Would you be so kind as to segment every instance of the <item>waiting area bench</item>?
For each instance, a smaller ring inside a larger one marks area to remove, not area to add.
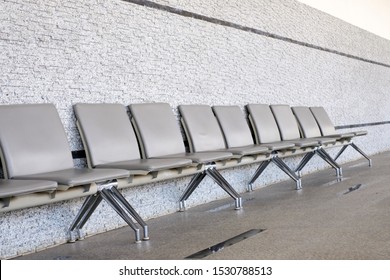
[[[248,179],[248,191],[253,190],[253,184],[272,162],[294,181],[297,190],[302,188],[302,170],[315,154],[335,169],[337,176],[342,176],[342,169],[336,161],[349,145],[354,148],[372,163],[368,156],[351,141],[354,137],[366,135],[365,131],[337,133],[324,108],[282,105],[248,104],[245,112],[238,106],[183,105],[178,106],[179,120],[168,103],[120,104],[90,104],[80,103],[73,106],[77,126],[87,158],[87,167],[75,167],[65,131],[55,106],[51,104],[0,105],[0,142],[3,177],[0,181],[0,212],[4,212],[76,198],[86,197],[69,229],[69,241],[73,242],[85,238],[82,229],[103,199],[135,232],[135,242],[149,239],[149,232],[147,224],[121,193],[122,189],[144,184],[188,176],[193,176],[179,200],[179,211],[185,211],[186,202],[207,175],[233,199],[237,210],[243,208],[241,196],[222,175],[220,170],[247,164],[260,164],[253,176]],[[282,159],[300,155],[304,156],[296,168],[289,167]],[[325,149],[342,146],[336,157],[332,158]]]

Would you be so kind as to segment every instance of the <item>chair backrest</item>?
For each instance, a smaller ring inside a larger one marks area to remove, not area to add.
[[[165,103],[146,103],[144,104],[133,104],[129,105],[132,121],[141,144],[143,153],[146,158],[155,157],[159,157],[173,154],[184,153],[186,152],[182,134],[181,133],[179,124],[169,104]]]
[[[53,104],[25,104],[21,105],[0,105],[0,145],[2,152],[3,169],[7,178],[56,171],[74,167],[70,149],[65,131],[57,111]]]
[[[138,159],[141,157],[135,133],[126,110],[126,107],[120,104],[84,104],[80,103],[73,106],[76,117],[78,126],[87,155],[90,167],[94,167],[101,164],[106,164],[114,162]]]
[[[226,149],[225,141],[220,127],[217,120],[214,115],[210,106],[206,105],[179,105],[179,109],[182,119],[183,126],[189,142],[190,150],[192,152],[212,151],[215,150]]]
[[[303,138],[321,137],[322,135],[319,127],[316,120],[309,107],[301,106],[294,106],[296,107],[292,107],[293,112],[298,122]]]
[[[329,116],[325,110],[324,107],[310,107],[310,109],[314,116],[317,122],[323,136],[325,136],[332,135],[337,133],[335,129],[334,125],[329,117]]]
[[[254,143],[251,131],[246,119],[244,115],[239,106],[213,106],[213,111],[216,117],[224,135],[225,140],[227,148],[233,148],[242,146],[253,145]]]
[[[268,143],[277,142],[281,141],[281,138],[278,126],[270,108],[269,105],[261,104],[247,104],[246,108],[248,112],[248,116],[251,125],[253,129],[257,145],[258,144],[263,144]]]
[[[296,119],[289,105],[271,105],[270,107],[277,123],[278,125],[282,141],[283,140],[292,140],[301,138],[301,137],[298,124]]]

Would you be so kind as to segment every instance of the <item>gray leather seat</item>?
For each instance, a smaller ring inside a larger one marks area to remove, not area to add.
[[[133,175],[145,175],[152,172],[158,174],[159,171],[170,169],[178,169],[192,165],[192,160],[181,158],[141,158],[139,145],[133,128],[128,115],[126,111],[126,107],[120,104],[76,104],[74,107],[77,123],[87,156],[88,164],[94,170],[100,170],[100,168],[119,168],[128,170]],[[146,224],[135,210],[131,208],[131,214],[144,229],[144,239],[148,239],[148,229]],[[165,147],[161,146],[162,150]]]
[[[299,131],[294,130],[294,127],[291,132],[289,126],[291,124],[291,120],[288,120],[287,126],[282,122],[282,118],[279,117],[279,123],[278,123],[276,118],[272,111],[270,106],[265,104],[247,104],[246,107],[248,114],[248,118],[254,133],[256,143],[266,145],[274,146],[278,147],[280,145],[287,145],[286,148],[292,149],[296,149],[308,147],[314,147],[319,145],[317,141],[307,141],[300,139]],[[280,131],[279,124],[283,131],[283,139],[282,136],[282,132]],[[292,122],[292,126],[296,126],[296,123]],[[296,119],[294,117],[293,121]]]
[[[355,131],[343,133],[337,133],[335,127],[326,111],[323,106],[311,107],[309,108],[317,122],[322,135],[326,137],[334,137],[340,140],[346,140],[347,142],[341,149],[334,159],[336,161],[349,145],[353,148],[369,161],[369,166],[372,166],[372,161],[354,142],[353,144],[352,138],[358,136],[363,136],[367,134],[367,131]]]
[[[38,192],[54,192],[57,188],[57,182],[44,180],[24,180],[4,179],[0,179],[0,198],[4,198],[33,193]]]
[[[231,159],[234,155],[225,149],[224,142],[222,146],[218,146],[218,139],[214,138],[212,130],[205,133],[202,139],[204,146],[200,151],[191,150],[187,153],[184,143],[179,124],[175,117],[169,104],[165,103],[148,103],[144,104],[133,104],[129,105],[132,121],[139,137],[143,153],[146,158],[171,158],[180,157],[192,160],[193,164],[200,164],[205,167],[203,171],[195,175],[180,199],[180,210],[185,210],[185,202],[192,193],[197,187],[206,175],[210,176],[218,184],[236,201],[236,209],[241,208],[241,198],[237,192],[232,188],[215,168],[214,163]],[[214,121],[211,118],[210,122]]]
[[[249,147],[262,147],[268,149],[263,152],[271,153],[271,156],[265,159],[259,166],[255,173],[250,180],[248,186],[249,191],[253,189],[253,184],[270,163],[271,161],[276,165],[296,182],[298,190],[301,186],[301,182],[300,179],[278,156],[277,152],[283,150],[295,147],[294,143],[281,143],[283,142],[268,144],[255,144],[250,128],[246,119],[239,106],[213,106],[213,111],[218,121],[223,133],[227,147],[231,149],[242,146]]]
[[[298,125],[290,107],[283,105],[280,106],[274,105],[272,110],[270,105],[262,104],[248,104],[246,107],[248,114],[248,118],[253,129],[256,141],[256,143],[264,144],[271,143],[289,143],[294,145],[289,149],[294,150],[298,149],[304,153],[305,155],[298,166],[295,170],[299,175],[303,168],[316,152],[316,151],[321,145],[320,141],[316,140],[310,140],[301,139]],[[321,153],[320,156],[327,157]]]
[[[249,155],[266,154],[272,152],[269,146],[265,145],[260,145],[254,144],[252,136],[250,129],[243,116],[241,110],[238,106],[213,106],[212,110],[218,122],[223,134],[227,150],[235,152],[236,150],[239,155]]]
[[[58,190],[64,190],[81,185],[88,189],[91,184],[99,184],[98,193],[88,196],[70,228],[70,241],[75,241],[77,233],[79,238],[83,238],[81,229],[101,201],[105,199],[114,209],[136,232],[136,239],[139,240],[139,230],[124,211],[128,210],[123,197],[116,189],[115,179],[129,177],[129,171],[120,169],[113,169],[91,170],[87,168],[75,168],[65,132],[54,104],[25,104],[21,105],[0,105],[0,144],[2,151],[3,168],[6,178],[32,180],[46,180],[58,182]]]
[[[46,172],[13,177],[20,179],[42,179],[56,181],[60,185],[59,189],[66,189],[70,187],[83,185],[87,185],[93,183],[103,183],[109,180],[114,180],[120,178],[128,177],[130,173],[124,172],[126,170],[112,169],[107,169],[95,170],[99,172],[96,172],[93,170],[85,168],[68,168],[68,169]]]
[[[215,161],[226,160],[231,158],[233,154],[223,151],[190,153],[186,151],[182,135],[180,131],[178,122],[177,122],[169,104],[165,103],[146,103],[144,104],[133,104],[129,105],[132,121],[139,136],[143,154],[147,158],[169,158],[182,157],[190,159],[195,163],[200,163],[202,164],[211,163]]]
[[[333,144],[340,141],[349,140],[354,136],[354,133],[330,134],[326,136],[322,135],[320,128],[316,120],[309,107],[301,106],[296,106],[291,108],[296,118],[299,125],[300,130],[303,137],[313,139],[319,140],[322,145],[326,147],[327,144]]]
[[[12,198],[18,196],[30,194],[35,193],[45,192],[50,193],[54,196],[58,185],[57,182],[52,181],[36,180],[20,180],[4,179],[0,179],[0,200],[3,209],[9,206]]]
[[[65,185],[61,189],[65,189],[73,186],[116,179],[116,178],[129,176],[126,170],[106,170],[92,171],[88,169],[78,169],[74,167],[72,155],[63,126],[54,105],[50,104],[26,104],[24,105],[4,105],[0,106],[0,143],[5,166],[3,166],[7,178],[18,179],[36,179],[51,180]]]
[[[310,160],[315,154],[319,155],[323,160],[336,170],[337,177],[342,175],[342,170],[340,166],[333,160],[327,152],[323,149],[324,145],[331,144],[336,144],[336,138],[315,138],[311,137],[309,138],[301,137],[300,129],[296,118],[290,106],[280,104],[282,105],[271,105],[270,108],[274,116],[279,128],[282,140],[293,141],[300,147],[315,147],[314,150],[306,154],[296,169],[296,172],[300,173],[304,167]]]
[[[270,105],[270,108],[274,116],[280,132],[281,138],[284,141],[288,141],[293,142],[296,146],[301,147],[308,147],[312,146],[313,147],[321,145],[321,141],[314,139],[302,138],[300,132],[298,124],[296,119],[289,105]],[[333,139],[328,139],[329,143],[336,141]]]
[[[312,113],[317,122],[322,135],[325,136],[344,138],[351,138],[354,136],[362,136],[367,134],[367,131],[355,131],[344,133],[337,133],[336,129],[335,129],[334,125],[326,111],[323,106],[318,106],[316,107],[310,107],[310,110]]]
[[[309,108],[310,107],[300,106],[295,106],[291,108],[294,114],[299,125],[300,130],[302,135],[304,138],[317,139],[320,141],[323,139],[327,140],[330,139],[329,143],[335,142],[339,137],[332,136],[328,136],[328,137],[322,135],[320,129],[316,120]],[[321,143],[326,145],[329,141],[325,141]]]
[[[248,118],[254,134],[255,139],[255,143],[264,145],[268,145],[273,148],[284,149],[291,148],[291,149],[299,147],[295,142],[300,142],[298,141],[290,141],[282,140],[278,125],[269,105],[263,104],[247,104],[246,107],[248,114]]]
[[[191,160],[182,158],[162,159],[157,159],[141,158],[140,150],[136,136],[125,107],[120,104],[75,104],[74,109],[78,126],[84,144],[90,168],[105,168],[110,167],[127,169],[133,174],[145,174],[162,170],[189,166],[192,162]],[[164,149],[164,143],[161,143],[160,149]]]

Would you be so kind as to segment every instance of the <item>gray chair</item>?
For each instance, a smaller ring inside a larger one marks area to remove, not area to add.
[[[80,104],[73,105],[78,127],[86,153],[89,167],[95,170],[103,168],[118,168],[128,170],[132,175],[145,175],[151,173],[157,176],[158,172],[169,169],[180,169],[191,165],[193,161],[183,158],[172,158],[168,159],[157,158],[153,159],[141,158],[140,150],[136,136],[128,115],[126,111],[126,107],[120,104]],[[133,216],[144,229],[144,239],[148,239],[147,232],[147,225],[136,211],[132,209]],[[160,149],[164,149],[165,143],[161,143]]]
[[[254,144],[254,141],[250,127],[244,115],[239,106],[213,106],[213,111],[223,132],[227,148],[248,147],[264,147],[268,149],[267,153],[270,153],[270,157],[261,162],[255,173],[250,180],[248,184],[248,189],[249,191],[253,190],[253,184],[266,168],[272,162],[284,172],[292,179],[295,181],[297,190],[301,188],[301,178],[285,164],[278,156],[278,151],[285,150],[296,146],[292,143],[285,143],[261,144]]]
[[[369,166],[372,166],[372,161],[354,142],[353,144],[352,138],[359,136],[363,136],[367,134],[367,131],[355,131],[344,133],[337,133],[335,128],[324,107],[318,106],[320,107],[309,107],[316,120],[320,129],[322,135],[328,137],[334,137],[340,140],[346,140],[347,142],[341,149],[335,157],[334,160],[336,161],[349,145],[353,148],[369,161]]]
[[[329,136],[327,137],[322,135],[320,129],[316,120],[309,107],[303,106],[295,106],[291,108],[294,114],[299,125],[299,128],[301,132],[302,137],[307,138],[312,138],[321,140],[322,139],[326,139],[330,138],[333,139],[337,139],[340,137]],[[353,136],[353,133],[348,135]]]
[[[206,147],[210,144],[210,149],[205,148],[201,151],[194,151],[187,152],[184,143],[179,124],[175,117],[169,104],[165,103],[151,103],[147,104],[133,104],[129,105],[132,121],[139,137],[143,153],[146,158],[167,158],[178,157],[192,160],[193,164],[204,166],[203,170],[194,176],[180,199],[180,209],[182,212],[185,208],[185,202],[206,176],[210,177],[235,200],[235,208],[238,209],[242,208],[242,200],[240,196],[222,176],[215,166],[215,162],[225,161],[235,156],[232,153],[226,150],[224,145],[217,149],[213,143],[216,139],[211,135],[203,135]],[[239,151],[234,151],[238,154],[244,154],[249,151],[241,150]],[[265,149],[261,148],[259,151]]]
[[[301,133],[304,138],[315,139],[321,141],[322,146],[318,149],[324,149],[329,147],[333,147],[345,144],[346,140],[354,135],[350,133],[348,134],[344,134],[344,137],[348,137],[343,139],[342,137],[334,135],[324,136],[321,133],[320,129],[316,120],[309,107],[301,106],[296,106],[291,108],[298,122]],[[326,141],[329,139],[333,140],[330,142]]]
[[[0,179],[0,202],[1,208],[8,208],[13,198],[16,197],[36,193],[48,193],[52,196],[54,196],[58,186],[57,182],[52,181],[36,180],[22,180],[4,179]]]
[[[83,186],[87,192],[91,185],[98,185],[98,192],[88,196],[69,229],[70,241],[84,238],[81,229],[98,205],[104,198],[113,208],[129,225],[136,232],[136,241],[140,240],[138,227],[133,223],[125,211],[127,206],[122,196],[116,189],[116,179],[128,177],[129,171],[118,169],[109,169],[93,170],[86,168],[75,168],[65,132],[54,104],[24,104],[22,105],[0,105],[0,145],[2,153],[3,170],[7,179],[40,180],[47,180],[57,182],[57,191],[65,191],[77,186]]]
[[[263,104],[248,104],[246,107],[250,124],[254,133],[256,143],[261,144],[273,145],[286,144],[293,144],[293,147],[287,147],[288,153],[278,151],[278,156],[281,157],[291,156],[299,154],[305,154],[295,171],[299,176],[306,160],[310,159],[321,144],[318,140],[305,140],[300,138],[300,133],[294,116],[293,116],[289,107],[283,109],[279,112],[278,108],[274,108],[275,114],[274,113],[269,105]],[[282,114],[285,109],[286,114]]]
[[[248,119],[254,133],[255,143],[260,144],[265,144],[274,149],[281,148],[288,148],[292,150],[296,150],[299,149],[299,143],[295,144],[295,141],[283,141],[281,137],[278,125],[274,116],[269,106],[265,104],[248,104],[245,106],[248,114]]]
[[[302,170],[314,155],[316,154],[336,170],[336,176],[342,176],[342,170],[340,166],[335,162],[325,150],[324,145],[335,144],[337,139],[331,137],[327,138],[312,138],[314,137],[306,138],[302,138],[298,123],[296,117],[295,117],[291,108],[289,105],[270,105],[270,108],[274,116],[279,128],[282,140],[288,141],[292,141],[300,147],[305,147],[309,146],[314,148],[311,152],[307,153],[301,161],[295,171],[300,175]]]

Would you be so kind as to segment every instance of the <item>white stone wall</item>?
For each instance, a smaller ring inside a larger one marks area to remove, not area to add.
[[[168,102],[174,110],[178,105],[195,103],[215,105],[256,103],[325,106],[336,125],[342,125],[389,121],[390,103],[390,68],[303,46],[208,22],[118,0],[44,1],[0,0],[0,104],[51,102],[56,105],[67,133],[72,151],[82,149],[72,110],[72,104],[79,102],[116,102],[124,104],[147,102]],[[390,42],[295,1],[204,1],[158,0],[154,2],[264,31],[280,36],[385,64],[390,64]],[[0,258],[8,258],[65,242],[67,229],[81,204],[81,198],[69,201],[0,214]],[[177,201],[191,178],[183,178],[124,190],[124,194],[146,220],[177,211]],[[355,141],[370,155],[390,149],[388,125],[364,127],[370,134]],[[102,204],[84,228],[89,235],[125,225],[108,206]],[[207,179],[187,202],[191,206],[225,197],[225,193]],[[246,183],[257,166],[251,165],[221,171],[239,192],[245,192]],[[256,188],[288,178],[272,166],[256,183]],[[315,159],[305,171],[310,172],[327,167],[320,161]],[[350,150],[340,160],[349,161],[360,157]],[[297,163],[298,157],[286,161],[292,166]],[[75,165],[84,166],[84,161],[75,160]]]

